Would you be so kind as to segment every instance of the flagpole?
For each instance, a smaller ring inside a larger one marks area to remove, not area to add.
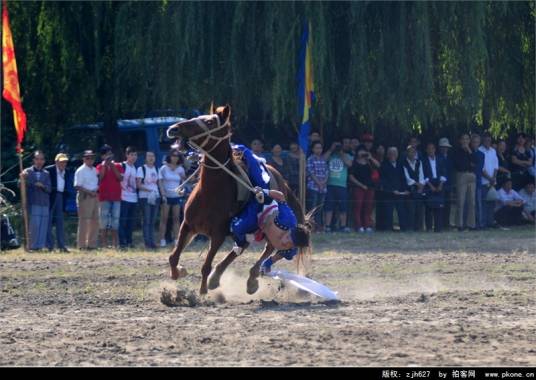
[[[300,180],[299,189],[299,198],[300,204],[305,214],[307,211],[305,207],[306,203],[306,186],[305,163],[305,151],[304,153],[300,147],[299,171],[299,182]]]
[[[27,200],[26,187],[26,181],[24,176],[22,175],[23,171],[23,153],[20,144],[17,148],[19,160],[20,180],[20,185],[21,203],[23,215],[24,231],[24,238],[25,242],[24,245],[25,251],[29,252],[29,246],[30,238],[28,218]]]

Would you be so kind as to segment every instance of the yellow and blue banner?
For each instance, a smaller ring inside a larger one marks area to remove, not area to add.
[[[314,90],[312,64],[312,47],[311,26],[308,22],[304,23],[301,41],[300,55],[299,58],[300,62],[298,74],[298,104],[301,123],[298,139],[299,144],[304,153],[307,153],[308,145],[308,135],[309,137],[311,127],[310,122],[312,107],[314,100]]]

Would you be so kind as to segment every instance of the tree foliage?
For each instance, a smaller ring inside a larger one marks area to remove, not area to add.
[[[114,132],[114,120],[158,109],[189,107],[207,109],[210,102],[231,104],[236,125],[246,133],[249,127],[259,125],[252,133],[292,133],[298,123],[296,88],[297,57],[302,22],[310,19],[312,26],[315,88],[317,95],[313,124],[329,131],[349,133],[366,129],[392,136],[413,131],[432,133],[475,127],[490,129],[497,137],[513,129],[534,131],[535,109],[535,63],[534,36],[536,11],[534,2],[193,2],[158,1],[24,2],[8,1],[25,107],[29,117],[29,141],[41,145],[50,144],[63,136],[66,127],[75,122],[104,121],[111,136]]]

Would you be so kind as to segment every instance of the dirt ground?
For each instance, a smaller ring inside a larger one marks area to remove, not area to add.
[[[175,283],[167,279],[167,251],[148,253],[139,251],[123,253],[109,251],[65,254],[2,252],[0,258],[0,365],[106,366],[110,365],[187,366],[325,366],[330,365],[385,366],[421,365],[425,366],[536,365],[536,247],[534,229],[524,227],[505,231],[431,233],[413,234],[379,233],[368,235],[344,234],[316,235],[311,277],[339,292],[342,302],[333,304],[308,297],[272,279],[263,279],[258,294],[249,297],[245,292],[247,271],[259,254],[260,247],[240,257],[224,276],[221,288],[211,293],[207,299],[191,298],[191,306],[165,306],[172,303],[177,291],[198,291],[203,243],[193,244],[183,256],[182,261],[191,274]],[[284,263],[281,268],[294,271],[293,263]]]

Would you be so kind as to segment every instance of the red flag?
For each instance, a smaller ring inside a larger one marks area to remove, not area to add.
[[[26,131],[26,115],[23,109],[20,94],[20,90],[13,40],[9,24],[9,20],[7,8],[7,1],[3,0],[2,21],[2,57],[3,79],[3,90],[2,95],[12,105],[14,118],[15,127],[17,135],[17,151],[20,152],[23,138]]]

